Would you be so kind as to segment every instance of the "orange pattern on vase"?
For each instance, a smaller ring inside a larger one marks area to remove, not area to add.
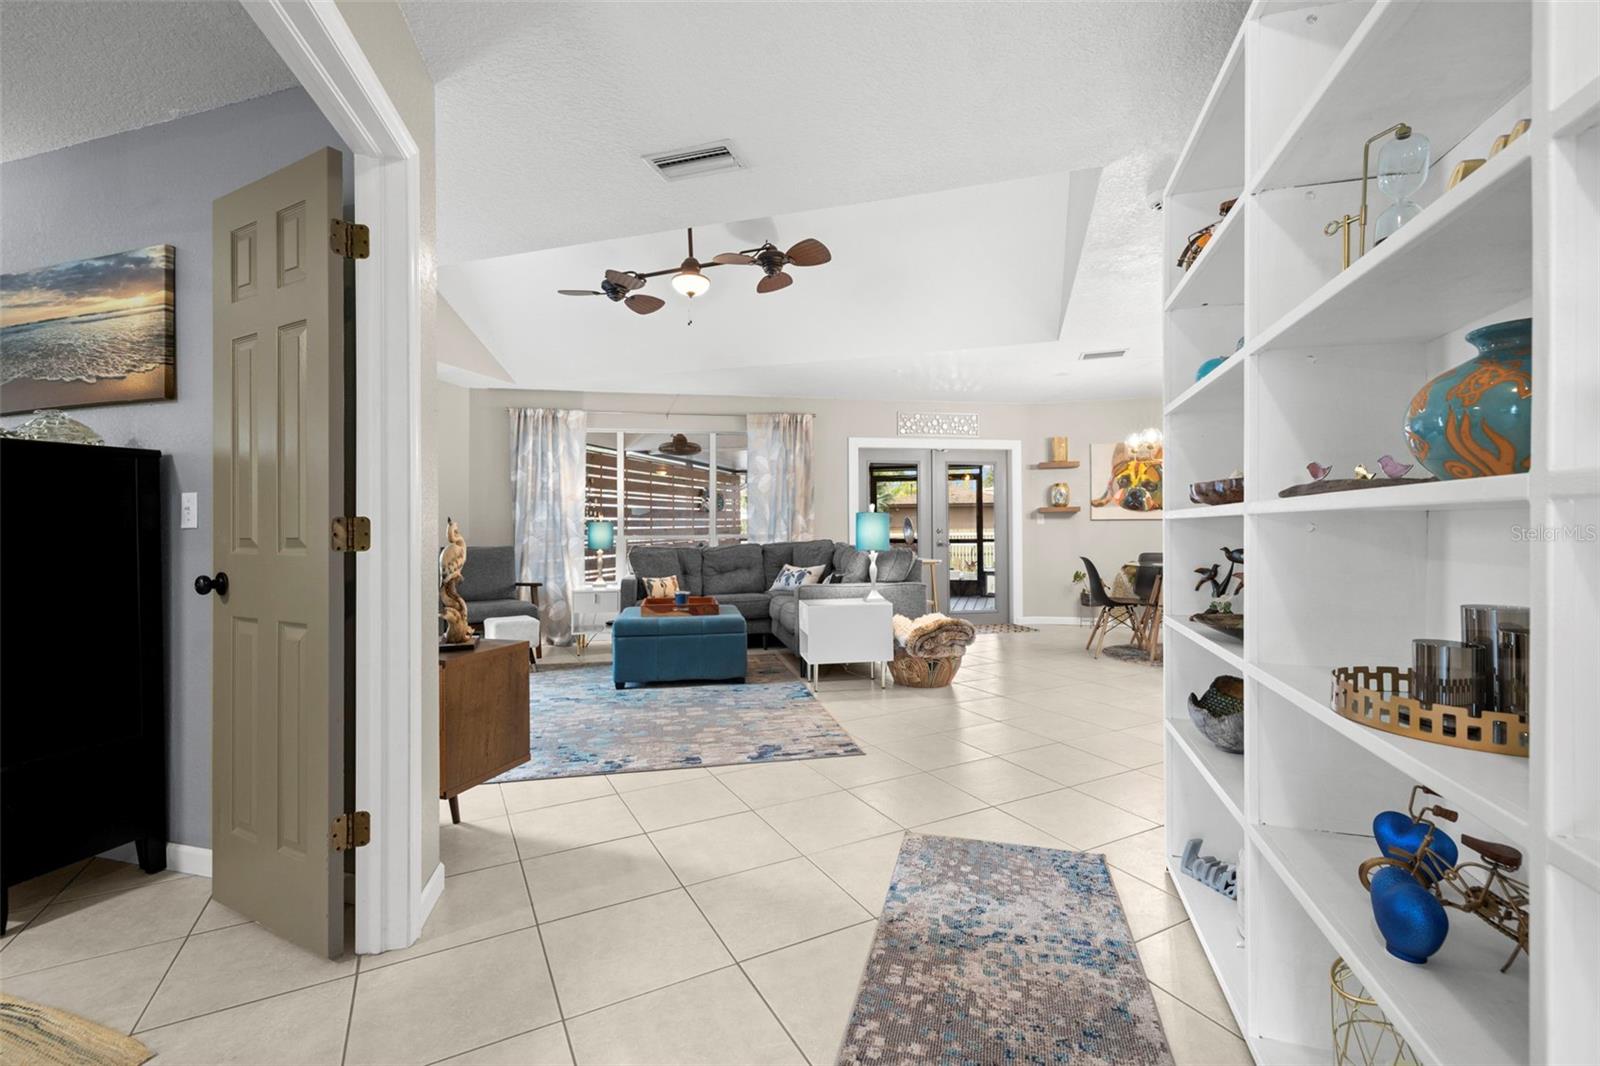
[[[1510,474],[1515,472],[1516,445],[1485,424],[1477,427],[1480,434],[1488,440],[1488,447],[1475,436],[1470,413],[1462,410],[1457,417],[1446,416],[1444,422],[1445,438],[1461,459],[1445,460],[1444,466],[1453,478],[1464,478]]]
[[[1527,399],[1531,394],[1531,375],[1527,369],[1510,361],[1492,360],[1480,360],[1470,373],[1466,374],[1447,391],[1447,399],[1459,401],[1464,407],[1477,404],[1488,390],[1502,383],[1512,383],[1518,399]],[[1413,399],[1413,413],[1421,413],[1416,407],[1417,397]]]

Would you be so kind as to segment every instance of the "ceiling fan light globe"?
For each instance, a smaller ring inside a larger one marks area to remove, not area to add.
[[[686,269],[674,275],[671,282],[674,289],[685,297],[692,299],[705,293],[710,288],[710,281],[697,269],[692,270]]]

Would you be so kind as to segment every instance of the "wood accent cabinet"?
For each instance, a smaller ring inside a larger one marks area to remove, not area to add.
[[[460,821],[457,796],[464,791],[529,760],[530,750],[529,680],[529,644],[524,641],[480,640],[474,649],[439,653],[440,798],[449,801],[453,823]]]

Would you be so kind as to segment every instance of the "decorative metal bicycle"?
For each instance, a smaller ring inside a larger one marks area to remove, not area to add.
[[[1529,885],[1510,876],[1522,866],[1522,852],[1508,845],[1463,834],[1461,842],[1481,856],[1481,861],[1458,863],[1455,842],[1431,820],[1456,821],[1459,813],[1436,803],[1418,808],[1424,797],[1438,795],[1421,784],[1414,787],[1408,807],[1410,827],[1385,822],[1385,814],[1376,819],[1373,831],[1386,855],[1364,861],[1358,871],[1362,885],[1372,892],[1376,872],[1386,867],[1399,869],[1434,896],[1444,906],[1477,916],[1516,945],[1500,972],[1505,973],[1520,954],[1529,951]]]

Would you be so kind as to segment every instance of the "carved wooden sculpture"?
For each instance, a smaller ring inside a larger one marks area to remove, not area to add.
[[[466,545],[457,525],[452,519],[447,519],[447,546],[441,554],[440,616],[445,625],[445,631],[441,642],[447,644],[462,644],[471,641],[471,632],[467,617],[467,606],[458,589],[466,559]]]

